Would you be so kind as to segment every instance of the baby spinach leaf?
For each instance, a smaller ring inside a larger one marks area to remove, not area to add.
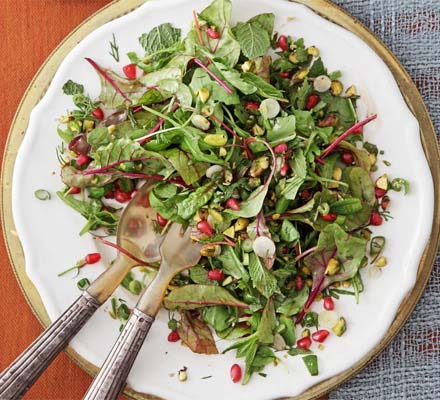
[[[307,174],[307,167],[305,158],[302,150],[298,149],[295,154],[290,163],[291,166],[295,174],[295,176],[286,180],[286,185],[281,193],[286,199],[291,200],[295,199],[299,189],[304,182],[305,178]]]
[[[258,256],[253,253],[250,253],[249,262],[249,271],[253,287],[257,289],[262,295],[268,298],[278,291],[278,287],[276,278],[262,264]]]
[[[178,42],[180,41],[181,29],[175,28],[169,23],[164,23],[157,26],[147,33],[142,34],[139,38],[139,42],[144,49],[147,55],[150,55],[162,50],[168,49]]]
[[[196,213],[198,209],[205,205],[212,197],[216,188],[216,183],[210,182],[190,193],[190,195],[181,202],[177,204],[177,214],[185,220],[189,219]]]
[[[238,319],[238,314],[236,308],[231,308],[227,306],[213,306],[204,308],[202,314],[204,321],[212,327],[217,331],[224,331],[232,326]]]
[[[279,117],[275,119],[275,123],[272,129],[268,131],[267,135],[267,139],[269,143],[273,146],[284,142],[288,142],[296,137],[296,119],[294,115],[290,115],[285,117]]]
[[[374,205],[376,201],[375,197],[374,186],[370,176],[363,168],[357,167],[352,167],[349,171],[348,178],[348,182],[351,194],[355,197],[359,199],[364,203],[370,206]]]
[[[295,345],[296,341],[296,337],[295,324],[292,318],[282,315],[279,317],[280,325],[280,333],[283,338],[288,346],[292,346]]]
[[[296,128],[299,133],[309,136],[312,132],[314,130],[315,126],[313,118],[312,113],[308,111],[294,110],[294,114],[296,119]]]
[[[345,141],[343,141],[339,144],[339,148],[350,152],[353,154],[355,161],[357,166],[362,168],[366,171],[369,172],[371,169],[371,163],[368,152],[366,150],[357,148],[357,147]]]
[[[360,199],[358,198],[344,198],[346,199],[339,200],[331,204],[330,211],[338,215],[347,215],[354,214],[358,212],[362,209],[362,204]]]
[[[158,85],[162,80],[169,79],[181,82],[183,74],[181,69],[176,67],[167,67],[169,68],[164,68],[154,72],[145,75],[138,80],[147,87],[152,87]]]
[[[280,313],[290,317],[300,312],[303,308],[308,298],[309,292],[309,288],[305,285],[300,291],[296,291],[293,295],[285,299],[277,309],[277,313]]]
[[[248,305],[234,297],[228,290],[220,286],[196,284],[191,284],[173,289],[164,300],[164,304],[166,308],[171,310],[180,309],[190,310],[202,307],[223,305],[227,306],[243,308],[248,308]]]
[[[246,82],[241,78],[240,74],[237,70],[228,67],[220,62],[214,61],[213,63],[227,81],[233,86],[239,90],[244,94],[253,94],[256,90],[255,86]]]
[[[299,233],[293,224],[289,220],[285,219],[284,219],[281,226],[280,236],[282,240],[283,240],[290,243],[297,241],[299,238]]]
[[[249,280],[249,275],[247,271],[239,259],[233,247],[229,246],[223,246],[222,253],[216,258],[221,261],[223,265],[223,270],[228,274],[232,276],[237,279],[241,279],[246,282]]]
[[[195,161],[191,160],[189,154],[177,148],[174,148],[161,153],[168,159],[168,160],[173,166],[182,178],[187,185],[191,185],[201,179],[201,178],[205,173],[209,165],[204,162]]]
[[[283,92],[253,73],[247,72],[242,75],[243,80],[248,83],[255,86],[257,89],[257,94],[263,97],[268,98],[273,98],[283,102],[287,102],[283,95]]]
[[[203,321],[197,318],[193,318],[189,312],[181,312],[181,318],[177,330],[181,339],[193,352],[201,354],[219,354],[210,329]]]
[[[241,217],[248,218],[256,216],[261,210],[266,196],[268,191],[268,185],[264,186],[261,186],[254,190],[251,194],[247,200],[241,202],[240,209],[235,211],[229,209],[225,211],[226,213],[234,216],[235,217]]]

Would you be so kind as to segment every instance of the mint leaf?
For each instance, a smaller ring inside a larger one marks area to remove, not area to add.
[[[236,35],[242,51],[245,56],[249,58],[253,58],[265,55],[270,46],[270,38],[268,33],[260,23],[256,22],[239,24],[236,29]]]
[[[62,86],[63,93],[67,95],[84,94],[84,86],[81,84],[79,84],[71,80],[69,80]]]
[[[175,28],[169,23],[164,23],[152,29],[150,32],[142,34],[139,38],[139,42],[144,49],[147,55],[151,55],[159,51],[168,49],[180,41],[181,29]]]
[[[211,25],[215,26],[220,31],[226,27],[229,26],[231,13],[232,5],[230,0],[214,0],[209,6],[202,11],[199,15],[200,18],[206,21]]]
[[[250,256],[249,267],[249,271],[253,285],[262,295],[268,298],[276,292],[278,288],[276,279],[265,266],[263,266],[258,256],[251,252]]]
[[[249,20],[246,22],[251,23],[257,22],[258,23],[266,30],[270,37],[271,37],[273,32],[275,15],[272,13],[264,13],[256,15]]]

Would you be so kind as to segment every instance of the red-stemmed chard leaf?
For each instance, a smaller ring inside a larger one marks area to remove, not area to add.
[[[304,264],[312,271],[313,283],[309,297],[303,309],[296,319],[296,323],[300,323],[305,314],[319,293],[328,286],[333,283],[350,279],[356,274],[360,267],[363,257],[365,256],[367,240],[363,238],[354,236],[347,233],[337,224],[329,224],[320,234],[317,245],[313,252],[304,258]],[[339,262],[340,268],[338,272],[332,275],[326,275],[325,272],[330,258],[334,258]]]

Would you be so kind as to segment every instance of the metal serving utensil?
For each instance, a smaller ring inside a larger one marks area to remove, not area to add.
[[[64,349],[72,338],[83,326],[100,306],[106,301],[119,285],[127,273],[140,263],[120,252],[112,266],[102,273],[80,297],[28,347],[9,367],[0,374],[0,400],[15,400],[21,398],[50,364],[59,352]],[[153,228],[153,222],[156,218],[156,212],[149,207],[148,194],[151,184],[146,183],[126,207],[118,224],[117,239],[118,245],[128,251],[137,258],[147,263],[160,261],[159,247],[163,237],[155,232]]]
[[[168,285],[176,274],[188,268],[197,264],[201,257],[200,251],[202,244],[192,242],[190,235],[191,229],[189,228],[184,231],[181,225],[174,223],[169,229],[160,247],[160,252],[162,259],[158,274],[140,298],[118,339],[84,397],[87,400],[109,400],[116,399],[123,386],[140,349],[159,310]]]

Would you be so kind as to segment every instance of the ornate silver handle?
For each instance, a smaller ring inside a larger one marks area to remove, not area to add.
[[[66,347],[70,340],[90,318],[100,305],[98,301],[88,293],[84,292],[65,312],[42,333],[10,366],[0,374],[0,399],[5,400],[15,400],[20,399],[50,364],[59,352],[60,352]]]
[[[119,393],[124,385],[130,370],[145,339],[154,320],[154,318],[135,308],[107,358],[101,368],[100,372],[95,378],[84,397],[85,400],[106,400],[117,399]]]

